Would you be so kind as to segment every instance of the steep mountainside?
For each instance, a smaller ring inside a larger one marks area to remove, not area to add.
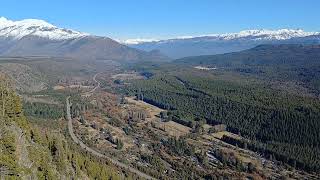
[[[123,43],[135,48],[148,51],[155,49],[157,49],[164,53],[173,58],[179,58],[188,56],[209,55],[226,53],[231,52],[239,51],[255,47],[255,46],[263,44],[281,44],[286,43],[290,44],[294,43],[309,44],[319,44],[320,40],[320,34],[317,32],[305,32],[301,30],[281,29],[279,30],[254,30],[242,31],[238,33],[217,34],[195,37],[185,37],[173,39],[165,40],[150,40],[138,39],[128,40]]]

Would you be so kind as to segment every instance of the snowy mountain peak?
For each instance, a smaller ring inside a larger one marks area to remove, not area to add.
[[[252,37],[256,39],[257,40],[264,40],[262,39],[271,40],[284,40],[293,38],[298,37],[304,37],[312,35],[319,35],[319,33],[317,32],[306,32],[301,29],[287,29],[271,30],[263,29],[261,30],[249,30],[241,31],[238,33],[230,33],[218,35],[216,36],[221,37],[227,39],[235,39],[239,38]]]
[[[8,19],[4,17],[0,17],[0,37],[3,37],[16,39],[20,39],[26,36],[30,36],[31,35],[46,38],[53,40],[63,40],[77,38],[85,36],[89,35],[88,34],[75,31],[61,28],[59,28],[43,20],[35,19],[27,19],[19,21],[15,21],[9,20]]]
[[[258,30],[247,30],[241,31],[237,33],[232,33],[214,34],[195,36],[183,36],[171,39],[166,40],[146,39],[130,39],[123,41],[121,43],[134,45],[153,42],[154,43],[158,42],[161,43],[178,41],[183,40],[207,41],[216,40],[229,40],[242,39],[246,38],[252,40],[285,40],[293,38],[301,37],[305,37],[313,35],[320,35],[320,32],[308,32],[304,31],[301,29],[283,29],[275,30],[262,29]]]
[[[47,23],[46,21],[35,19],[27,19],[19,21],[13,21],[9,20],[4,17],[0,17],[0,27],[8,27],[13,25],[22,26],[26,26],[31,27],[31,26],[48,27],[56,27],[51,24]]]

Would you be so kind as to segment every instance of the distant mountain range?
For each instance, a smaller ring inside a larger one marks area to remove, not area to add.
[[[96,36],[72,30],[57,27],[42,20],[33,19],[29,19],[18,21],[12,21],[2,17],[0,19],[0,56],[43,56],[66,57],[78,59],[95,60],[119,60],[130,61],[151,60],[155,61],[169,59],[157,51],[146,52],[146,51],[136,49],[119,43],[109,38],[105,37]]]
[[[9,20],[0,16],[0,56],[42,56],[65,57],[77,59],[94,60],[141,61],[164,61],[173,58],[175,59],[189,56],[210,55],[239,51],[247,49],[263,44],[319,44],[320,40],[320,32],[306,32],[302,30],[283,29],[277,30],[249,30],[236,33],[217,34],[194,37],[183,37],[165,40],[147,39],[131,39],[120,43],[107,37],[96,36],[85,33],[63,28],[57,27],[43,20],[31,19],[16,21]]]
[[[306,32],[300,29],[296,30],[290,29],[281,29],[279,30],[252,30],[242,31],[238,33],[215,34],[196,37],[187,36],[178,38],[165,40],[147,39],[130,39],[122,42],[122,43],[134,48],[142,50],[148,51],[156,49],[167,55],[172,58],[178,58],[190,56],[206,55],[210,55],[226,53],[239,51],[247,49],[263,44],[316,44],[320,43],[320,32]]]

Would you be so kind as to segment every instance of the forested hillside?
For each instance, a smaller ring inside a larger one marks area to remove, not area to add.
[[[213,65],[219,65],[228,67],[232,67],[250,65],[266,65],[270,66],[277,65],[293,66],[302,65],[319,65],[320,63],[318,58],[320,55],[320,45],[309,45],[287,44],[281,44],[279,45],[260,45],[256,47],[251,49],[238,52],[229,53],[217,55],[197,56],[191,57],[187,57],[180,59],[175,60],[175,62],[180,63],[192,64]]]
[[[238,133],[254,142],[261,153],[276,156],[279,160],[296,167],[312,171],[319,171],[320,163],[320,158],[319,154],[320,146],[320,103],[318,99],[310,97],[299,96],[270,88],[267,83],[255,80],[247,80],[238,75],[238,77],[225,75],[221,71],[216,73],[202,72],[189,69],[175,70],[166,67],[162,69],[167,73],[159,71],[160,67],[149,69],[156,74],[147,80],[140,80],[134,81],[128,87],[128,93],[136,95],[141,99],[162,108],[169,110],[168,114],[170,119],[185,125],[192,127],[203,119],[209,124],[217,124],[222,123],[227,125],[229,131]]]
[[[248,75],[252,75],[263,79],[267,81],[273,80],[294,82],[300,84],[309,89],[318,93],[320,92],[320,45],[299,45],[295,44],[289,45],[284,44],[282,45],[261,45],[251,49],[238,52],[217,55],[199,56],[182,58],[175,61],[178,64],[190,65],[194,66],[197,65],[214,67],[225,70],[237,72]]]
[[[104,160],[98,159],[82,151],[74,144],[70,143],[68,137],[64,136],[63,131],[52,130],[49,126],[44,129],[40,126],[30,124],[24,115],[20,98],[12,89],[7,78],[1,75],[0,80],[0,136],[0,177],[7,179],[70,179],[74,178],[83,179],[120,179],[120,177],[115,167],[114,167]]]

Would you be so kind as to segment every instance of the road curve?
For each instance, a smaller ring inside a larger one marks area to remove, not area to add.
[[[99,88],[101,84],[100,81],[97,81],[96,78],[99,73],[98,73],[94,75],[93,79],[95,82],[96,84],[97,82],[97,86],[95,86],[95,88],[90,91],[89,92],[89,93],[93,93],[95,90]]]
[[[70,96],[66,98],[66,105],[67,110],[66,112],[68,123],[68,130],[70,135],[72,139],[75,143],[80,145],[80,147],[98,157],[107,159],[109,161],[115,165],[119,167],[127,170],[138,175],[139,176],[146,179],[152,179],[152,180],[156,179],[144,173],[125,164],[120,162],[120,161],[113,159],[91,148],[86,145],[80,140],[78,139],[74,133],[71,115],[70,110],[71,104],[69,98],[70,100]],[[95,78],[97,75],[97,73],[94,77],[94,80],[99,84],[94,88],[96,89],[100,86],[100,82],[96,81]],[[90,90],[91,94],[93,91],[91,92]]]
[[[88,97],[92,95],[94,91],[95,91],[100,87],[101,83],[97,80],[96,79],[97,75],[101,73],[98,73],[94,75],[93,80],[96,84],[97,82],[97,85],[91,90],[87,92],[80,94],[83,96]]]

